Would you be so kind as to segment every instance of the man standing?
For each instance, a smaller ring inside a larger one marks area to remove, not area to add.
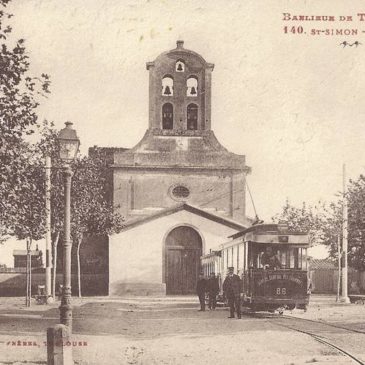
[[[200,307],[201,307],[199,311],[205,311],[205,294],[207,287],[207,282],[202,272],[199,275],[199,276],[196,287],[196,291],[199,298],[200,303]]]
[[[230,308],[230,318],[235,318],[234,314],[236,310],[238,320],[241,318],[240,296],[241,290],[241,281],[238,275],[234,274],[234,268],[229,266],[228,270],[228,274],[223,284],[223,290],[227,299],[228,299],[228,303]]]
[[[216,306],[216,298],[219,292],[219,287],[218,278],[216,277],[214,272],[213,271],[210,275],[209,280],[208,278],[207,288],[209,299],[209,309],[214,310],[215,310]]]

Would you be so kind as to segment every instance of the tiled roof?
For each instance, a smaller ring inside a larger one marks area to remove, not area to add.
[[[309,266],[310,270],[321,269],[325,269],[332,270],[337,269],[337,262],[327,258],[328,259],[311,259],[309,263]]]

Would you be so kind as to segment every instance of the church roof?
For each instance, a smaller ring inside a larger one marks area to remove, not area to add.
[[[133,220],[128,221],[125,225],[123,229],[124,230],[130,229],[140,225],[171,214],[184,210],[200,216],[213,221],[224,225],[234,229],[241,230],[247,228],[247,226],[243,224],[228,218],[223,217],[213,213],[207,211],[201,208],[188,204],[184,203],[180,203],[172,207],[166,208],[152,214],[146,217],[140,218]]]
[[[147,69],[156,62],[162,62],[166,58],[177,56],[178,57],[184,58],[188,57],[190,60],[194,59],[198,62],[212,69],[213,71],[214,65],[215,64],[209,63],[198,53],[194,51],[184,48],[184,41],[179,39],[176,43],[176,48],[170,50],[162,53],[152,62],[147,62],[146,67],[148,68]]]
[[[184,136],[179,136],[178,131],[165,131],[148,129],[140,142],[134,147],[129,150],[114,150],[114,160],[113,167],[158,167],[162,168],[167,167],[171,168],[178,167],[233,169],[241,170],[246,169],[250,170],[245,164],[245,156],[232,153],[222,146],[215,136],[213,131],[184,131]]]

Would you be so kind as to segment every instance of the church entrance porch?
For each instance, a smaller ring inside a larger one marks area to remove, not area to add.
[[[208,252],[227,240],[228,237],[246,228],[241,224],[193,206],[183,203],[176,206],[159,211],[135,221],[127,222],[123,230],[119,233],[110,236],[109,253],[109,296],[136,295],[146,295],[150,296],[170,294],[175,295],[195,294],[195,287],[200,268],[200,259],[201,255]]]
[[[175,228],[167,235],[165,243],[165,272],[166,294],[191,294],[195,293],[195,288],[200,268],[200,258],[202,254],[202,240],[198,232],[193,228],[186,226],[182,226]]]

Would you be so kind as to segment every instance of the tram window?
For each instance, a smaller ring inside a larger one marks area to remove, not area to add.
[[[252,268],[253,267],[252,260],[252,251],[251,244],[248,244],[247,253],[248,268]]]
[[[261,266],[261,250],[257,249],[257,247],[254,247],[252,251],[253,261],[253,267],[256,268],[260,268]]]
[[[243,258],[241,253],[242,249],[242,245],[240,250],[240,246],[238,244],[237,249],[237,268],[242,270],[243,268],[243,260],[242,260]]]
[[[287,266],[287,252],[285,250],[281,250],[279,256],[281,265],[284,270]]]
[[[299,267],[299,262],[298,258],[299,254],[299,248],[294,248],[294,268],[298,269]]]
[[[247,252],[248,250],[247,245],[249,244],[244,243],[243,248],[243,258],[244,270],[247,270],[248,262]]]
[[[304,249],[300,248],[299,250],[298,261],[298,268],[301,269],[302,269],[302,250]]]
[[[254,266],[258,268],[263,268],[262,262],[261,257],[262,259],[262,255],[264,251],[262,249],[254,255],[256,256],[254,257],[257,257],[257,259],[255,259],[255,262],[258,264]]]
[[[256,268],[263,268],[262,262],[261,261],[261,257],[264,251],[263,248],[257,247],[254,253],[254,261],[253,261],[255,269]]]
[[[232,247],[231,250],[231,266],[234,267],[234,247]]]
[[[285,249],[284,251],[276,248],[276,247],[271,245],[267,245],[267,246],[262,247],[258,253],[258,267],[263,269],[265,265],[266,268],[276,269],[285,268],[285,264],[281,263],[284,261],[285,263],[288,257],[290,257],[285,254]]]
[[[300,249],[302,250],[301,261],[302,265],[301,265],[304,270],[307,270],[307,249],[305,248]]]
[[[288,252],[289,266],[290,269],[294,269],[295,268],[294,255],[294,249],[292,248],[290,248]]]
[[[287,266],[291,269],[296,269],[300,268],[299,251],[299,249],[297,248],[290,248],[288,251],[288,255],[287,259],[289,266]]]
[[[300,249],[296,248],[282,248],[282,249],[278,251],[278,256],[281,263],[283,269],[287,268],[290,269],[300,269],[301,267]]]
[[[255,265],[257,262],[254,248],[252,244],[250,244],[248,250],[249,264],[249,268],[257,268],[257,265]]]

